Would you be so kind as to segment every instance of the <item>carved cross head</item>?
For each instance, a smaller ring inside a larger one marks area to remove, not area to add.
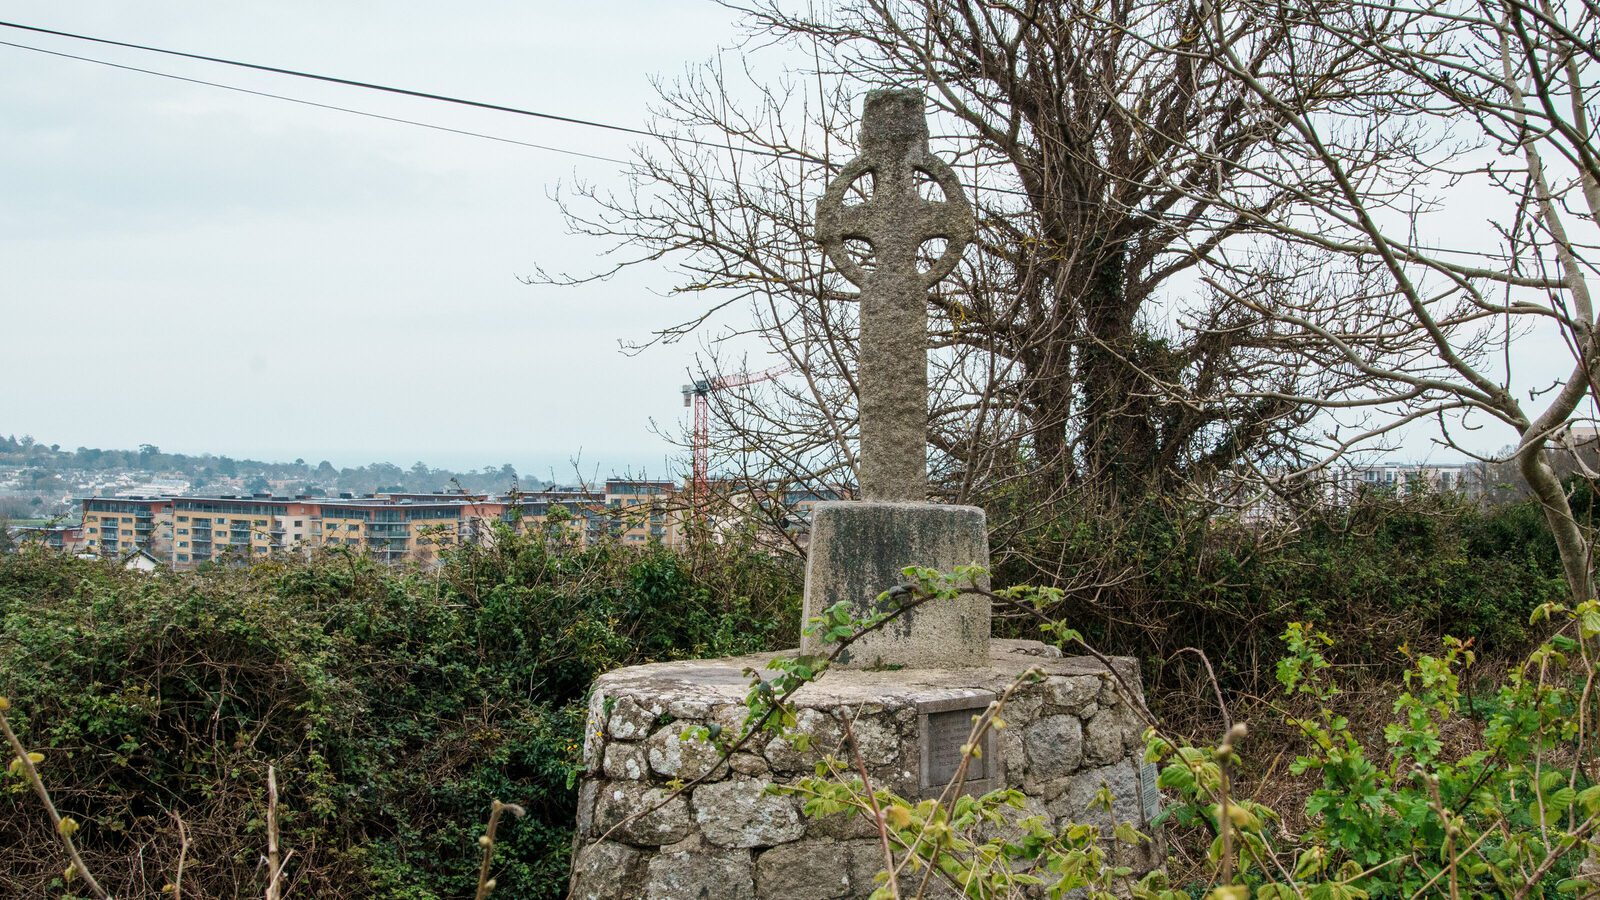
[[[861,127],[859,155],[845,165],[818,203],[815,237],[844,276],[862,289],[892,281],[928,289],[952,271],[975,232],[972,210],[951,168],[929,152],[923,94],[916,90],[874,90],[867,95]],[[944,242],[930,263],[919,261],[919,250],[926,244]],[[866,198],[862,203],[846,202],[852,185]],[[854,255],[846,242],[863,242]]]

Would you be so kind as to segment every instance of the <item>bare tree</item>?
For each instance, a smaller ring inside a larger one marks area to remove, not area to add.
[[[746,474],[816,482],[848,482],[854,474],[854,299],[811,241],[812,209],[830,173],[848,157],[854,99],[871,87],[915,85],[928,89],[935,116],[935,149],[953,161],[976,205],[980,232],[977,247],[931,301],[933,328],[932,474],[940,492],[951,499],[1013,498],[1017,529],[1067,490],[1111,506],[1206,483],[1240,463],[1299,453],[1293,434],[1312,413],[1290,397],[1319,393],[1326,374],[1286,356],[1268,318],[1226,288],[1244,277],[1236,253],[1251,253],[1258,223],[1313,188],[1306,185],[1257,185],[1251,161],[1275,154],[1293,116],[1312,116],[1335,100],[1277,86],[1300,37],[1274,13],[1252,14],[1258,39],[1243,64],[1270,88],[1303,104],[1284,111],[1229,74],[1223,60],[1185,51],[1203,29],[1200,9],[1156,0],[1040,2],[1036,0],[849,0],[818,16],[779,0],[739,8],[752,28],[736,67],[721,58],[659,89],[658,145],[643,149],[632,171],[634,190],[619,197],[579,185],[561,198],[576,229],[612,241],[623,265],[670,262],[680,275],[677,294],[697,298],[691,318],[656,337],[669,342],[700,329],[713,373],[752,338],[791,363],[797,375],[759,390],[723,396],[716,406],[724,462],[737,452],[756,460]],[[751,70],[769,45],[785,47],[805,63],[784,77],[767,80]],[[1326,72],[1353,81],[1371,60],[1352,47],[1321,61]],[[1246,178],[1254,199],[1241,209],[1216,203],[1219,198]],[[605,277],[606,272],[545,279]]]
[[[1317,394],[1253,388],[1252,396],[1338,411],[1325,448],[1333,454],[1418,422],[1432,422],[1439,443],[1488,460],[1511,459],[1537,498],[1557,542],[1574,598],[1594,597],[1592,538],[1575,514],[1547,448],[1594,399],[1599,359],[1593,294],[1600,205],[1600,146],[1593,123],[1600,91],[1600,7],[1591,0],[1559,5],[1542,0],[1421,0],[1415,3],[1282,4],[1210,0],[1200,8],[1197,38],[1184,51],[1202,57],[1286,123],[1294,137],[1243,163],[1251,175],[1233,182],[1253,188],[1211,194],[1216,205],[1248,217],[1253,228],[1277,241],[1282,255],[1312,254],[1324,264],[1295,291],[1269,290],[1262,283],[1207,281],[1276,326],[1278,338],[1307,364],[1350,378],[1343,390]],[[1269,80],[1259,65],[1260,22],[1269,17],[1308,37]],[[1464,435],[1493,423],[1512,430],[1517,442],[1500,455],[1478,451]],[[1324,59],[1358,54],[1370,79],[1358,84],[1335,80]],[[1289,201],[1268,211],[1257,203],[1261,188],[1290,191]],[[1474,219],[1485,226],[1477,236],[1455,236]],[[1331,189],[1300,191],[1308,181]]]

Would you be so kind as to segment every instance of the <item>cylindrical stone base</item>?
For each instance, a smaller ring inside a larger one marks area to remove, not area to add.
[[[1064,658],[1037,642],[995,640],[980,667],[883,671],[831,670],[793,695],[797,731],[810,737],[807,748],[761,733],[726,761],[706,741],[680,739],[685,730],[716,724],[726,736],[741,733],[749,670],[764,672],[772,654],[726,659],[660,663],[617,670],[598,678],[591,695],[575,841],[572,897],[587,900],[866,900],[885,864],[876,829],[866,816],[806,816],[799,797],[768,793],[767,785],[795,783],[827,756],[850,760],[843,723],[849,724],[872,785],[912,800],[939,795],[977,714],[1032,668],[1043,677],[1021,683],[1002,712],[1009,727],[991,732],[983,754],[969,763],[965,788],[975,793],[1004,788],[1020,789],[1027,799],[1015,818],[1040,815],[1052,829],[1076,823],[1097,825],[1109,837],[1115,823],[1127,822],[1149,833],[1155,809],[1154,767],[1140,765],[1142,722],[1119,685],[1140,691],[1137,666],[1132,659],[1115,659],[1117,677],[1092,658]],[[1160,842],[1118,849],[1138,875],[1160,863]],[[695,783],[647,816],[629,821],[629,814],[658,805],[677,783]],[[1013,822],[986,829],[1014,840],[1024,832]],[[1110,811],[1093,803],[1103,787],[1114,796]]]

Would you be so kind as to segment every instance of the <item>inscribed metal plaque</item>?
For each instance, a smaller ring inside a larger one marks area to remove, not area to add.
[[[962,748],[970,737],[976,715],[980,715],[986,707],[978,707],[928,713],[923,735],[924,785],[930,787],[945,785],[954,778],[963,758]],[[988,778],[989,757],[985,755],[973,757],[968,764],[964,780],[969,782]]]
[[[1157,782],[1160,772],[1155,764],[1147,762],[1142,765],[1140,772],[1141,803],[1145,824],[1152,822],[1160,812],[1160,792]]]

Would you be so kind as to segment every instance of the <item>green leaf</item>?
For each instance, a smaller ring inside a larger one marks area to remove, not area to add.
[[[1586,814],[1592,815],[1600,810],[1600,783],[1584,789],[1577,794],[1577,801],[1582,807]]]
[[[1157,778],[1157,787],[1165,789],[1178,791],[1186,794],[1192,794],[1196,789],[1196,782],[1194,774],[1187,765],[1180,763],[1171,763],[1164,767]]]
[[[1129,823],[1123,822],[1116,825],[1113,833],[1115,838],[1123,843],[1131,845],[1138,845],[1144,841],[1145,837]]]

